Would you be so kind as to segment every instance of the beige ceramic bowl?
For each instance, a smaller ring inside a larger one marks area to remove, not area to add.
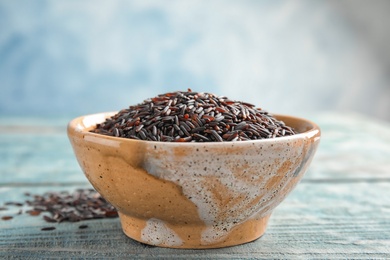
[[[86,176],[97,191],[117,208],[124,233],[135,240],[152,245],[176,248],[213,248],[231,246],[253,241],[263,235],[272,211],[298,183],[311,162],[320,140],[320,128],[308,120],[287,116],[275,116],[294,128],[300,133],[293,136],[251,141],[211,143],[180,143],[141,141],[123,138],[111,137],[89,132],[95,125],[115,113],[102,113],[75,118],[68,124],[68,134],[78,161]]]

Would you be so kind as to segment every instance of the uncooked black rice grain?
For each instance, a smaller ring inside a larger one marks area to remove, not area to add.
[[[29,200],[24,201],[26,205],[32,208],[24,212],[32,216],[36,216],[41,215],[45,221],[50,223],[75,222],[86,220],[106,218],[113,218],[118,217],[117,210],[100,195],[99,193],[92,189],[78,189],[71,193],[67,191],[55,192],[47,192],[41,195],[32,195],[28,194]],[[16,202],[6,202],[5,205],[21,207],[25,204]],[[9,220],[13,218],[12,216],[3,216],[1,220]],[[21,208],[17,214],[23,214]],[[5,210],[9,208],[1,207]],[[49,215],[43,214],[41,213],[49,213]]]
[[[57,228],[53,227],[44,227],[40,229],[43,231],[49,231],[54,230]]]
[[[246,102],[234,101],[224,96],[217,96],[210,93],[198,92],[188,91],[180,91],[162,94],[145,100],[141,103],[122,110],[113,116],[98,124],[91,132],[100,134],[133,139],[152,141],[175,142],[208,142],[241,141],[282,137],[296,134],[295,130],[275,118],[269,113]]]

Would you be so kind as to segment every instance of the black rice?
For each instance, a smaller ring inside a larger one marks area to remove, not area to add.
[[[43,215],[43,219],[47,222],[51,223],[70,222],[76,222],[86,220],[106,218],[113,218],[118,217],[117,210],[99,194],[99,193],[92,189],[79,189],[71,193],[66,191],[56,192],[48,192],[41,195],[25,195],[30,198],[24,202],[32,208],[24,212],[32,216],[36,216]],[[23,206],[24,204],[22,203],[8,202],[4,205]],[[12,216],[3,216],[1,220],[7,220],[12,219]]]
[[[174,92],[162,94],[152,98],[147,99],[142,103],[122,110],[113,116],[98,124],[91,132],[118,137],[151,141],[176,142],[209,142],[240,141],[282,137],[296,134],[295,130],[275,118],[266,111],[246,102],[234,101],[222,96],[217,96],[210,93],[194,92],[189,89],[187,92]]]
[[[57,229],[54,227],[44,227],[40,229],[43,231],[51,231]]]
[[[3,215],[2,220],[10,220],[14,217],[10,216],[4,216]]]

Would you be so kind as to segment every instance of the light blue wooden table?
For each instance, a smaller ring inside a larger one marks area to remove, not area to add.
[[[151,247],[136,242],[126,237],[122,232],[117,218],[85,221],[81,223],[89,225],[87,229],[78,229],[80,223],[47,224],[41,217],[35,217],[24,214],[16,216],[10,220],[0,220],[0,258],[45,258],[49,257],[70,258],[106,258],[213,259],[300,258],[364,258],[390,258],[390,124],[357,115],[322,114],[310,118],[322,127],[322,140],[317,154],[309,170],[301,182],[293,192],[273,213],[266,234],[256,241],[244,245],[222,249],[200,250],[182,250]],[[72,191],[78,188],[91,187],[79,167],[74,156],[66,135],[66,125],[69,118],[62,119],[44,118],[20,118],[0,117],[0,206],[7,201],[25,201],[24,193],[41,194],[47,191]],[[0,216],[17,214],[16,208],[0,211]],[[55,225],[56,229],[52,231],[41,231],[42,227]]]

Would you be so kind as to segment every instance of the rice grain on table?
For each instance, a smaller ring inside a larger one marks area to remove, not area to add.
[[[55,192],[47,192],[41,195],[32,195],[29,193],[24,194],[30,198],[24,202],[26,205],[32,208],[26,211],[30,216],[37,216],[41,215],[45,221],[50,223],[71,222],[76,222],[86,220],[106,218],[113,218],[118,217],[118,213],[116,209],[99,194],[99,193],[92,189],[78,189],[71,193],[67,191]],[[6,202],[5,205],[18,206],[16,207],[24,206],[24,203],[14,202]],[[1,220],[9,220],[13,218],[12,216],[3,216]],[[49,213],[49,215],[42,215],[45,213]],[[5,211],[8,208],[3,207]],[[23,213],[20,210],[18,214]]]
[[[246,102],[234,101],[224,96],[217,96],[210,93],[194,92],[189,89],[186,93],[180,91],[162,94],[152,98],[146,99],[143,103],[124,109],[96,126],[91,132],[112,136],[140,140],[170,142],[217,142],[254,140],[287,136],[296,134],[293,128],[286,126],[284,122],[278,120],[264,110]]]

